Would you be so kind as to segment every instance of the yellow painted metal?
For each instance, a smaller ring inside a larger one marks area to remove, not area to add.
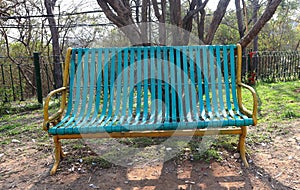
[[[246,167],[247,167],[248,169],[249,165],[247,161],[246,156],[245,143],[247,132],[247,128],[246,126],[242,126],[241,128],[242,134],[240,136],[239,141],[238,148],[240,152],[241,158],[245,166]]]
[[[53,138],[55,146],[55,163],[54,163],[52,168],[50,172],[50,175],[52,175],[56,173],[56,171],[61,159],[62,154],[63,156],[61,145],[57,136],[54,136]]]
[[[126,138],[143,137],[160,137],[181,136],[197,136],[216,135],[235,134],[237,135],[242,134],[241,128],[234,128],[230,129],[218,129],[220,130],[212,129],[191,130],[185,130],[157,131],[144,131],[138,132],[134,131],[130,132],[124,132],[104,133],[84,134],[75,134],[58,135],[56,136],[60,139],[70,139],[91,138],[111,138],[109,137],[116,138],[121,138],[128,137]]]
[[[237,85],[237,89],[238,105],[241,112],[249,117],[253,117],[252,118],[255,126],[257,123],[257,115],[258,99],[255,91],[252,87],[242,83],[241,77],[242,69],[242,48],[240,44],[237,44],[237,76],[236,81]],[[253,99],[253,105],[252,112],[250,111],[243,105],[242,100],[242,87],[245,88],[251,92]]]
[[[60,119],[62,116],[64,109],[63,105],[62,107],[61,105],[60,108],[56,113],[49,117],[49,111],[48,113],[49,107],[49,103],[51,99],[52,96],[58,93],[63,92],[63,95],[67,89],[66,87],[61,87],[61,88],[51,91],[46,98],[44,102],[44,116],[43,129],[47,131],[48,130],[47,125],[50,123]]]
[[[54,123],[60,120],[65,109],[67,93],[67,88],[69,76],[69,70],[70,62],[71,58],[72,48],[68,48],[67,50],[65,62],[64,66],[63,81],[63,87],[60,88],[52,91],[49,93],[44,102],[44,116],[43,129],[47,131],[48,130],[48,126],[50,123]],[[49,107],[49,103],[53,95],[57,94],[58,93],[62,93],[62,98],[60,106],[60,108],[56,113],[49,117],[49,111],[48,113]]]

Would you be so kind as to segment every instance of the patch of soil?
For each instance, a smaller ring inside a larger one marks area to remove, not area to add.
[[[12,142],[8,144],[0,144],[0,189],[30,189],[34,190],[47,189],[70,189],[74,190],[93,189],[103,189],[107,190],[112,189],[118,190],[131,189],[136,190],[141,189],[146,190],[161,189],[165,190],[169,189],[173,190],[180,189],[184,190],[199,189],[300,189],[300,127],[300,119],[289,123],[281,123],[277,125],[283,125],[290,131],[281,135],[272,137],[271,143],[256,143],[247,149],[252,152],[248,157],[250,168],[245,168],[240,159],[236,159],[231,153],[223,158],[222,162],[213,161],[209,162],[184,160],[179,163],[172,160],[164,162],[159,160],[153,161],[145,161],[145,164],[141,166],[129,166],[125,167],[116,165],[107,168],[100,164],[79,159],[85,154],[88,154],[84,147],[79,148],[74,151],[70,151],[66,158],[62,161],[57,172],[54,176],[49,176],[50,167],[53,163],[52,150],[53,145],[51,139],[45,138],[41,138],[40,134],[28,134],[25,136],[18,136],[19,142]],[[72,142],[64,146],[65,149],[72,150],[71,146]],[[248,133],[254,133],[257,129],[252,129]],[[259,125],[257,128],[265,126]],[[40,141],[36,139],[45,139]],[[2,141],[4,137],[0,137]]]

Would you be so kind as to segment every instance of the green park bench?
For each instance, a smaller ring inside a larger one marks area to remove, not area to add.
[[[43,128],[54,138],[55,148],[55,162],[50,173],[55,173],[61,159],[64,155],[61,146],[60,139],[99,138],[108,137],[112,138],[137,137],[199,136],[221,134],[235,134],[240,136],[238,146],[244,165],[249,167],[245,156],[245,140],[248,125],[256,125],[257,103],[257,97],[254,90],[241,82],[241,45],[232,45],[174,46],[144,46],[101,48],[68,48],[64,66],[63,87],[53,91],[45,98]],[[58,112],[50,116],[48,109],[51,97],[57,93],[61,94],[61,104]],[[253,96],[253,107],[251,111],[247,110],[242,103],[242,87],[249,89]]]

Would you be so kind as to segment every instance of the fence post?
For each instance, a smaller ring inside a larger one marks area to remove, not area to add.
[[[36,80],[37,94],[38,101],[41,105],[43,103],[42,94],[41,78],[40,71],[39,52],[35,52],[33,53],[34,57],[34,63]]]

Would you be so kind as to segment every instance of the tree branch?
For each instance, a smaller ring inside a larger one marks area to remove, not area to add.
[[[218,4],[217,8],[214,13],[213,16],[213,18],[208,31],[205,41],[206,44],[211,44],[213,40],[215,34],[226,12],[226,10],[230,1],[231,0],[220,0]]]
[[[282,1],[283,0],[271,0],[273,1],[269,1],[268,5],[262,15],[254,25],[249,31],[239,42],[240,43],[242,47],[246,47],[254,38],[256,36],[257,36],[260,31],[269,20],[271,19],[277,8]]]

